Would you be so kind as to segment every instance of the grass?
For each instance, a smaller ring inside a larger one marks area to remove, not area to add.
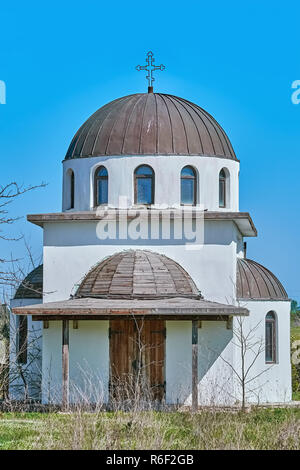
[[[300,326],[291,326],[291,341],[300,340]]]
[[[291,347],[293,343],[293,342],[299,340],[300,340],[300,326],[295,326],[295,322],[293,318],[292,317],[291,324]],[[293,394],[292,396],[293,400],[298,401],[300,401],[300,392],[298,383],[296,386],[296,374],[293,374]],[[299,379],[298,382],[299,384]],[[295,390],[298,389],[297,391]]]
[[[138,449],[165,450],[222,449],[287,449],[300,450],[300,408],[288,408],[260,409],[256,408],[249,413],[232,412],[204,411],[194,414],[187,412],[108,412],[84,413],[79,410],[71,414],[57,413],[0,413],[0,450],[65,449],[133,450]],[[291,341],[300,340],[300,327],[291,324]],[[293,400],[300,400],[300,391],[293,392]]]
[[[126,449],[132,450],[139,449],[164,450],[225,449],[300,449],[300,409],[258,409],[247,413],[236,413],[209,411],[204,411],[194,414],[187,412],[137,412],[133,413],[117,412],[82,413],[78,412],[68,414],[56,413],[0,413],[0,450],[11,449],[93,449],[117,450]]]

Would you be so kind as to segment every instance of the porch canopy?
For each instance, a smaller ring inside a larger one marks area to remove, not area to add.
[[[203,315],[209,320],[218,317],[237,315],[248,315],[247,309],[204,300],[202,295],[190,275],[185,271],[183,267],[167,256],[146,250],[125,250],[107,258],[93,267],[83,279],[78,288],[74,297],[68,300],[15,308],[14,313],[24,315],[28,314],[33,315],[34,319],[107,319],[118,316],[122,318],[130,316],[160,316],[166,319],[195,319]]]
[[[32,315],[34,320],[61,320],[65,319],[74,320],[103,320],[130,317],[145,317],[150,319],[152,317],[173,320],[226,320],[230,316],[246,316],[250,313],[246,308],[207,301],[203,299],[194,299],[178,297],[163,299],[131,299],[122,299],[76,298],[68,300],[38,304],[21,307],[14,307],[13,312],[18,315]]]

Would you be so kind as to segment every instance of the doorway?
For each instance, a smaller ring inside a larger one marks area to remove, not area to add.
[[[165,340],[166,334],[165,321],[161,320],[133,319],[110,320],[109,336],[110,340],[110,397],[112,401],[120,402],[138,400],[153,402],[161,402],[165,396]]]

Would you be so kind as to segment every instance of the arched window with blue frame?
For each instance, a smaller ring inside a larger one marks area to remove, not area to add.
[[[225,208],[227,204],[226,197],[227,188],[226,187],[227,181],[226,174],[224,169],[222,169],[219,174],[219,207],[221,208]]]
[[[75,193],[75,178],[74,171],[71,170],[70,177],[70,209],[74,209]]]
[[[196,172],[193,167],[189,166],[185,166],[181,171],[181,205],[196,205],[197,201],[197,177]]]
[[[154,204],[154,193],[155,175],[153,170],[150,166],[146,165],[142,165],[137,167],[134,173],[134,200],[135,204],[149,205]]]
[[[74,209],[75,205],[75,176],[74,172],[70,167],[67,171],[66,176],[67,196],[67,209]]]
[[[278,354],[277,349],[277,325],[276,316],[275,312],[271,311],[266,314],[265,320],[265,363],[276,363]]]
[[[95,175],[94,192],[94,202],[95,206],[103,205],[108,203],[108,174],[107,170],[104,166],[100,166],[100,167],[96,169]]]

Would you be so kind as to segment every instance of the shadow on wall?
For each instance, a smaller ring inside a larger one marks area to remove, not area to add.
[[[234,401],[233,394],[233,378],[231,369],[226,365],[220,356],[225,357],[229,361],[233,360],[232,353],[232,349],[229,345],[233,337],[233,331],[226,328],[226,322],[208,322],[202,322],[202,326],[199,330],[198,335],[199,352],[198,367],[198,375],[199,405],[213,405],[217,404],[228,405]],[[167,402],[171,404],[180,404],[191,405],[191,383],[192,379],[191,358],[191,325],[187,322],[174,322],[170,326],[168,321],[167,338],[168,341],[166,355],[167,395]]]

